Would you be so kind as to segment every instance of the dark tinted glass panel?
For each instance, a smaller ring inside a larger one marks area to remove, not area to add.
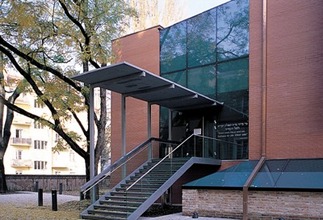
[[[284,171],[287,172],[323,172],[323,160],[318,159],[316,160],[306,160],[300,159],[298,160],[290,160]]]
[[[187,87],[186,82],[186,71],[178,71],[180,72],[176,72],[162,75],[163,77],[172,81],[183,86]]]
[[[288,160],[269,160],[264,162],[264,164],[256,176],[252,184],[252,186],[257,187],[268,187],[270,188],[275,187],[276,182],[277,182],[281,175],[288,162]]]
[[[160,138],[163,139],[167,140],[168,138],[168,128],[169,116],[168,109],[164,107],[160,107],[160,116],[159,121],[160,127],[159,125],[160,129]]]
[[[182,22],[168,28],[161,30],[160,35],[160,42],[161,48],[160,55],[161,73],[170,72],[186,68],[186,21]]]
[[[243,187],[247,179],[256,165],[258,161],[249,161],[247,162],[243,162],[237,165],[216,173],[210,175],[189,183],[185,184],[185,186],[207,187]]]
[[[188,67],[193,67],[213,63],[216,61],[216,9],[208,11],[192,18],[188,20],[187,48],[188,52]]]
[[[217,79],[218,77],[217,88],[217,92],[219,93],[223,93],[235,91],[239,91],[248,89],[248,75],[249,69],[248,64],[249,60],[247,59],[240,59],[242,60],[238,60],[227,62],[222,63],[218,65],[218,71]]]
[[[225,62],[218,65],[217,78],[217,100],[224,102],[224,104],[228,109],[228,110],[233,112],[234,114],[239,113],[240,119],[244,119],[246,114],[248,114],[248,71],[249,73],[248,59],[234,60],[236,61]],[[223,117],[227,114],[223,111]],[[230,118],[230,115],[225,116]]]
[[[310,159],[306,160],[302,159],[297,160],[292,159],[292,160],[267,160],[256,176],[251,186],[259,188],[269,188],[292,189],[323,189],[323,160],[319,159]]]
[[[232,1],[219,7],[217,12],[218,16],[217,21],[217,53],[219,61],[224,60],[241,57],[249,54],[249,0],[235,0],[237,1]]]
[[[188,70],[188,88],[198,92],[204,95],[208,96],[212,98],[215,98],[215,94],[216,92],[215,88],[216,82],[215,71],[215,67],[212,65],[208,66],[207,66]]]
[[[277,188],[287,188],[308,189],[323,189],[323,172],[284,172],[280,177],[277,182],[276,185]]]

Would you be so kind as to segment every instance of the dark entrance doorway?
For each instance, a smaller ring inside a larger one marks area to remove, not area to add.
[[[216,121],[218,113],[218,109],[213,107],[214,108],[207,108],[190,110],[182,111],[181,112],[177,111],[172,113],[172,121],[171,134],[172,140],[182,142],[192,134],[199,134],[210,138],[200,137],[193,137],[186,141],[182,148],[180,152],[176,152],[174,155],[178,157],[190,157],[194,156],[201,157],[216,157],[216,143],[214,139],[211,139],[216,137]]]

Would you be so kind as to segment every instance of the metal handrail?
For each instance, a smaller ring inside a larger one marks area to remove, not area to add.
[[[132,184],[125,190],[127,191],[140,181],[142,179],[156,167],[161,163],[167,158],[175,151],[180,147],[188,140],[193,136],[195,135],[193,134],[192,134],[188,137],[175,148],[163,158],[157,163],[152,167],[145,173]]]
[[[90,190],[102,181],[112,172],[113,172],[120,167],[129,161],[129,160],[142,151],[147,148],[144,146],[149,146],[148,144],[152,142],[153,141],[158,141],[162,143],[177,143],[179,142],[165,140],[153,137],[145,141],[140,144],[132,150],[127,153],[127,154],[120,158],[115,162],[93,178],[80,187],[80,192],[84,194],[88,191]]]
[[[205,138],[214,140],[219,141],[220,141],[233,144],[239,145],[241,145],[233,142],[227,141],[226,141],[219,139],[205,136],[201,135],[197,135],[193,133],[182,142],[175,148],[169,153],[165,156],[157,163],[146,172],[139,178],[126,189],[127,192],[130,189],[142,179],[149,173],[154,169],[167,158],[172,154],[187,141],[193,136]]]

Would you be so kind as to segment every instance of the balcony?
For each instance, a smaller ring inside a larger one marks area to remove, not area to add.
[[[14,137],[12,138],[12,142],[11,144],[15,146],[23,146],[30,147],[32,143],[32,139],[30,138],[20,138]]]
[[[33,120],[27,117],[25,117],[21,115],[15,115],[13,120],[13,124],[20,125],[26,125],[30,126],[31,125]]]
[[[30,100],[27,96],[21,95],[16,99],[15,103],[19,105],[19,104],[22,105],[26,105],[30,106],[31,104],[30,105]]]
[[[28,160],[16,159],[12,159],[11,166],[12,167],[21,168],[25,167],[29,168],[32,167],[32,160]]]

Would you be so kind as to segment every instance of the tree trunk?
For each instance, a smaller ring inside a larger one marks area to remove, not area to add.
[[[5,169],[3,162],[3,159],[0,159],[0,193],[4,193],[7,192],[7,186],[6,182]]]

